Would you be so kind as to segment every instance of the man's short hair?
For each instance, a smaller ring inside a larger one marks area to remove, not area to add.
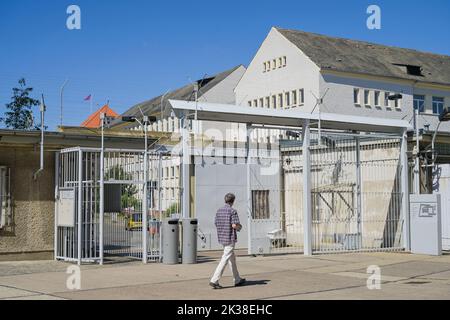
[[[225,199],[225,203],[229,204],[233,204],[235,200],[235,195],[231,193],[227,193],[225,196],[224,201]]]

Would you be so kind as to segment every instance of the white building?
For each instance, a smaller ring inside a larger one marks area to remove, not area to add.
[[[414,108],[419,108],[420,113],[418,123],[422,133],[420,138],[421,150],[430,146],[431,138],[439,123],[439,115],[445,107],[450,107],[450,56],[441,55],[400,48],[326,36],[294,30],[289,30],[273,27],[259,48],[235,90],[237,103],[245,107],[282,109],[299,108],[306,112],[323,112],[407,120],[414,124]],[[437,162],[440,168],[422,167],[421,176],[421,184],[422,192],[440,192],[443,196],[443,220],[444,248],[450,249],[450,196],[448,166],[450,162],[450,122],[440,124],[436,148],[438,152]],[[259,130],[258,139],[263,140],[269,135],[272,140],[276,140],[280,132],[273,130]]]

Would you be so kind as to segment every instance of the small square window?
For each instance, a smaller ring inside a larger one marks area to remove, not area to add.
[[[283,94],[279,94],[278,97],[279,104],[279,108],[282,109],[283,107]]]
[[[299,92],[299,104],[304,104],[304,89],[300,89]]]
[[[295,90],[291,92],[292,98],[292,105],[295,105],[293,106],[297,105],[297,90],[296,92]]]
[[[381,95],[380,91],[375,91],[374,94],[374,98],[375,106],[378,106],[379,108],[380,104],[380,93]]]
[[[287,92],[285,94],[285,100],[286,106],[290,106],[290,94],[291,93]]]
[[[419,112],[424,112],[425,110],[425,95],[414,95],[413,102],[414,110],[419,110]]]
[[[385,107],[390,107],[389,99],[390,93],[391,92],[385,92],[384,99],[384,103]]]
[[[354,94],[353,98],[354,96],[354,104],[355,104],[359,105],[360,103],[360,89],[356,88],[355,87],[354,91],[353,95]]]
[[[433,97],[432,99],[432,103],[433,113],[436,114],[440,115],[443,112],[444,108],[444,98],[442,97]]]
[[[370,98],[370,90],[364,90],[364,103],[366,106],[370,106],[371,105]]]

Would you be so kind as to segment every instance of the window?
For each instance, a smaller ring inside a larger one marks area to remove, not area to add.
[[[252,218],[255,219],[270,219],[269,195],[269,190],[252,190]]]
[[[364,104],[367,106],[371,105],[370,100],[370,91],[368,90],[364,90]]]
[[[397,108],[401,108],[401,99],[395,99],[394,102],[394,107]]]
[[[252,105],[252,101],[248,101],[248,106],[251,107]]]
[[[263,107],[264,105],[264,101],[263,100],[265,99],[261,98],[259,100],[259,107]]]
[[[276,68],[276,59],[273,59],[272,62],[273,66],[272,64],[272,70],[275,70]]]
[[[273,96],[272,97],[272,108],[275,109],[277,108],[277,100],[275,95]]]
[[[287,64],[287,58],[285,55],[283,58],[283,66],[285,67]]]
[[[442,97],[433,97],[432,102],[433,113],[436,114],[440,114],[443,112],[444,108],[444,98]]]
[[[380,105],[380,95],[381,95],[380,91],[375,91],[374,94],[374,98],[375,106],[379,107]]]
[[[384,106],[386,107],[390,107],[389,100],[390,92],[385,92],[384,97]]]
[[[271,69],[271,63],[269,60],[267,63],[267,71],[270,71]]]
[[[284,67],[283,66],[283,61],[281,57],[277,60],[279,60],[278,63],[278,68]]]
[[[171,167],[171,176],[172,178],[175,177],[175,167]]]
[[[263,72],[266,72],[267,70],[267,64],[265,61],[263,64]]]
[[[258,106],[257,101],[257,99],[254,99],[253,102],[253,107],[257,107]]]
[[[285,103],[287,107],[290,106],[290,94],[291,93],[287,92],[285,94]]]
[[[299,104],[304,104],[304,89],[300,89],[299,92]]]
[[[360,89],[355,88],[354,91],[354,104],[360,104]]]
[[[165,175],[166,179],[169,178],[169,167],[166,167],[165,170]]]
[[[265,106],[266,108],[270,108],[270,97],[266,97],[265,100]]]
[[[12,225],[11,220],[11,206],[10,183],[10,169],[4,166],[0,166],[0,230],[4,229],[4,228]]]
[[[414,111],[415,110],[419,109],[419,112],[424,112],[425,110],[425,95],[414,95],[413,100]]]
[[[292,95],[292,103],[294,106],[297,105],[297,93],[296,91],[292,91],[291,93]]]
[[[278,104],[280,109],[283,109],[283,94],[279,94],[278,97],[279,104]]]
[[[174,199],[175,197],[175,189],[173,188],[171,188],[171,198]]]

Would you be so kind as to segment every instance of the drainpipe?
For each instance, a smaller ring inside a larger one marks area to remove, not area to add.
[[[35,181],[37,179],[40,174],[44,169],[44,132],[45,128],[44,123],[44,117],[46,108],[44,102],[44,96],[42,95],[40,108],[41,118],[41,133],[40,152],[40,168],[35,172],[33,176]]]

